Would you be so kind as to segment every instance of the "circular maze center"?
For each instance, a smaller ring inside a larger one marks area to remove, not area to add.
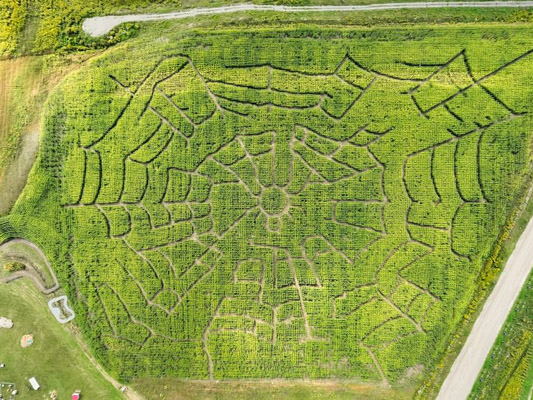
[[[273,215],[280,214],[286,206],[288,200],[286,194],[279,188],[275,187],[264,190],[261,196],[261,206],[267,214]]]

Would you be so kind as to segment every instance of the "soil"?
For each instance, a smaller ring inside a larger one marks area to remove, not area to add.
[[[0,215],[5,214],[12,208],[23,189],[26,183],[28,175],[35,160],[37,155],[39,143],[39,131],[37,126],[32,126],[29,130],[27,134],[22,135],[20,147],[15,158],[6,169],[0,179],[0,193],[3,193],[0,197]]]

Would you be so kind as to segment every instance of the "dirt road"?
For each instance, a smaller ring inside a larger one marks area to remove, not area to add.
[[[179,19],[204,15],[209,15],[231,13],[243,11],[263,11],[286,12],[330,12],[363,11],[372,11],[402,9],[452,8],[486,8],[533,7],[533,1],[494,1],[472,2],[444,2],[423,2],[393,3],[361,5],[327,6],[292,6],[270,5],[242,4],[209,8],[198,8],[162,14],[133,14],[127,15],[95,17],[86,19],[83,24],[82,28],[88,34],[95,37],[104,35],[111,31],[114,27],[126,22],[137,22]]]

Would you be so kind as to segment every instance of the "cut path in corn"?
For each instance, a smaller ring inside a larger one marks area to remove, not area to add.
[[[82,29],[88,34],[94,37],[105,35],[118,25],[128,22],[142,22],[181,19],[205,15],[211,15],[250,11],[267,11],[288,13],[307,12],[339,12],[372,11],[407,9],[452,8],[512,8],[519,7],[524,8],[533,7],[533,1],[484,1],[482,2],[415,2],[360,5],[348,5],[332,6],[328,5],[318,6],[291,6],[273,5],[241,4],[208,8],[194,8],[175,12],[156,14],[141,14],[115,15],[87,18],[83,23]]]

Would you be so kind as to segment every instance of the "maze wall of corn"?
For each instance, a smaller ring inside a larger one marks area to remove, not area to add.
[[[25,190],[10,216],[0,221],[0,241],[22,236],[42,246],[76,309],[78,322],[98,359],[114,375],[125,379],[138,376],[176,376],[190,378],[353,378],[393,383],[402,379],[410,368],[430,367],[445,346],[466,309],[483,267],[529,167],[532,128],[533,84],[528,73],[533,67],[533,39],[529,28],[464,27],[340,30],[301,28],[297,30],[177,33],[151,40],[135,40],[105,52],[62,83],[45,105],[44,135],[38,159]]]

